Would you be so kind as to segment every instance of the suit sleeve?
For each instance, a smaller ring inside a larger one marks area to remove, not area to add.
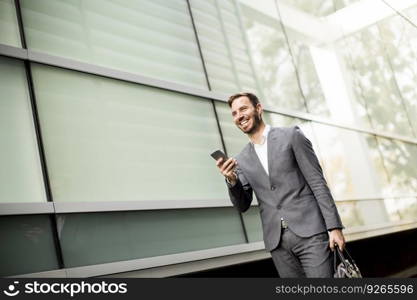
[[[300,169],[313,193],[317,201],[325,222],[327,230],[338,228],[340,229],[344,228],[343,226],[333,198],[323,175],[322,169],[309,139],[305,137],[305,136],[299,127],[296,125],[292,131],[292,146],[295,157]]]
[[[236,171],[238,178],[236,182],[233,186],[226,181],[228,187],[228,191],[230,199],[233,204],[240,212],[244,212],[248,210],[251,204],[253,197],[253,190],[241,170],[237,166]]]

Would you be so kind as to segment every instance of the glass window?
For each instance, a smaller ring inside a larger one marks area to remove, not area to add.
[[[134,84],[56,68],[33,64],[33,77],[51,184],[54,201],[127,201],[150,200],[176,200],[227,199],[227,194],[221,177],[209,153],[222,147],[211,101],[195,97]]]
[[[360,0],[330,0],[316,1],[294,0],[279,0],[278,3],[284,3],[289,6],[293,8],[316,17],[323,17],[331,14],[338,10],[350,5]]]
[[[359,227],[369,225],[387,225],[403,221],[417,221],[417,199],[414,197],[400,197],[398,198],[388,198],[371,200],[349,201],[341,201],[337,202],[337,207],[343,223],[346,229],[354,231],[355,227]]]
[[[390,198],[384,199],[385,205],[389,214],[390,220],[394,222],[397,221],[417,221],[417,197],[405,197],[403,198]]]
[[[388,196],[402,196],[415,195],[417,192],[417,145],[403,142],[401,141],[378,137],[378,143],[383,159],[385,168],[388,174],[390,184],[388,192]]]
[[[338,201],[337,204],[338,210],[342,220],[342,222],[346,229],[354,231],[356,227],[371,225],[384,225],[389,224],[390,218],[388,210],[383,200],[377,199],[373,200],[345,201]]]
[[[13,0],[0,0],[0,43],[8,45],[17,47],[21,47],[21,42],[16,13],[15,5]]]
[[[281,26],[275,1],[271,0],[262,1],[262,6],[255,2],[239,0],[239,5],[242,15],[243,24],[247,37],[254,65],[255,71],[259,79],[262,90],[262,94],[261,98],[266,106],[278,108],[284,108],[302,111],[306,110],[304,99],[300,91],[292,58],[285,35]]]
[[[22,12],[28,48],[89,63],[140,74],[202,88],[207,88],[201,60],[198,49],[186,1],[182,0],[162,1],[164,0],[118,1],[84,0],[80,1],[54,0],[22,0]]]
[[[190,1],[195,22],[212,90],[230,93],[235,93],[239,91],[249,91],[260,94],[254,74],[243,29],[241,23],[235,2],[230,0],[193,0]]]
[[[299,76],[300,84],[304,95],[307,101],[308,112],[325,116],[329,116],[329,110],[323,94],[321,83],[318,76],[315,65],[316,61],[313,61],[312,52],[314,50],[314,46],[302,41],[301,39],[295,39],[291,31],[287,29],[290,44]],[[317,56],[317,49],[315,53]]]
[[[362,110],[366,111],[369,118],[369,123],[374,130],[385,131],[396,134],[412,136],[409,118],[404,108],[404,104],[398,89],[388,57],[380,38],[380,33],[377,25],[373,26],[354,34],[346,39],[346,45],[349,53],[346,57],[346,61],[350,66],[351,73],[355,86],[354,90],[362,105]]]
[[[417,25],[417,5],[414,5],[408,8],[403,10],[402,13],[402,14],[408,18],[411,22],[412,23]]]
[[[323,167],[328,183],[333,195],[337,199],[378,198],[382,197],[387,186],[386,172],[383,166],[382,161],[374,136],[362,134],[357,132],[316,123],[312,123],[315,135],[317,139],[319,151],[323,158]]]
[[[135,259],[213,248],[237,244],[245,243],[241,222],[237,211],[233,208],[205,208],[197,209],[169,210],[107,213],[69,214],[59,216],[60,236],[66,267],[72,267]]]
[[[336,88],[333,81],[327,80],[328,84],[322,81],[325,86],[325,91],[329,96],[325,97],[331,100],[328,102],[331,110],[331,114],[338,120],[357,125],[368,130],[373,129],[369,115],[366,100],[363,96],[363,91],[358,77],[355,75],[358,70],[352,62],[353,61],[352,54],[349,47],[349,43],[360,43],[360,41],[356,41],[357,35],[352,37],[341,39],[336,42],[337,59],[336,61],[339,65],[338,72],[335,72],[337,80],[341,83],[344,82],[343,84],[336,84]],[[326,66],[324,62],[329,53],[327,52],[320,56],[320,53],[316,56],[319,61],[321,57],[321,66],[323,66],[323,75],[327,74],[326,80],[333,75],[326,72]],[[340,71],[343,75],[342,77],[338,76]]]
[[[6,58],[0,57],[0,138],[1,142],[0,169],[0,202],[45,202],[46,200],[38,150],[28,90],[25,70],[22,62]]]
[[[258,206],[253,206],[249,208],[249,210],[242,214],[246,230],[248,237],[250,243],[256,242],[263,241],[263,235],[262,226],[259,208]]]
[[[394,73],[396,82],[403,101],[403,105],[412,129],[414,136],[417,137],[417,118],[414,117],[417,115],[417,90],[414,88],[417,81],[417,29],[408,22],[399,16],[394,16],[380,23],[380,32],[386,50],[390,65]]]
[[[339,214],[342,220],[342,224],[344,225],[345,229],[351,229],[351,228],[364,225],[364,221],[363,217],[357,210],[356,205],[357,201],[338,201],[336,203]]]
[[[345,47],[336,43],[337,37],[342,32],[338,26],[331,25],[324,19],[319,19],[316,15],[324,15],[336,9],[341,4],[334,1],[304,1],[289,0],[287,1],[277,1],[281,16],[296,67],[301,88],[306,99],[308,112],[332,118],[338,122],[358,124],[358,119],[355,100],[350,90],[346,67],[340,62],[339,53]],[[366,116],[366,110],[362,113]],[[312,14],[308,16],[305,12]]]
[[[23,216],[0,216],[0,238],[1,242],[0,253],[0,277],[32,273],[58,269],[59,267],[55,250],[52,227],[49,216],[45,215],[27,215]]]
[[[280,1],[296,9],[311,15],[320,17],[325,16],[334,12],[336,8],[335,5],[334,0],[316,1],[293,0],[286,0],[282,1],[283,0]]]

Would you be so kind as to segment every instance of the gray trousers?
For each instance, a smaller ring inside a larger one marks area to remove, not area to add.
[[[329,247],[329,238],[327,232],[322,233],[306,238],[298,236],[291,229],[287,228],[282,230],[281,240],[277,248],[270,252],[280,277],[283,278],[305,277],[312,278],[333,278],[333,256]]]

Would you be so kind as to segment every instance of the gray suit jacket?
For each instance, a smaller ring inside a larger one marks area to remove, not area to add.
[[[265,171],[256,153],[252,143],[248,143],[245,147],[236,157],[238,164],[237,170],[238,180],[233,187],[228,184],[230,198],[235,207],[242,212],[248,210],[252,201],[253,191],[258,199],[266,250],[271,251],[278,246],[281,234],[281,217],[287,222],[290,229],[302,237],[307,237],[336,228],[343,228],[341,220],[311,143],[302,132],[299,127],[272,127],[268,134],[267,143],[269,177]]]

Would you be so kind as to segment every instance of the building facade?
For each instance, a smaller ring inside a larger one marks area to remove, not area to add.
[[[341,215],[349,241],[417,227],[417,48],[417,1],[336,0],[316,1],[282,0],[113,0],[0,0],[0,241],[0,276],[52,276],[73,277],[96,276],[168,276],[266,258],[257,202],[242,215],[230,203],[224,181],[209,153],[221,148],[230,156],[236,155],[248,139],[234,126],[226,101],[229,95],[241,91],[257,93],[265,108],[264,119],[272,126],[299,125],[312,142]]]

